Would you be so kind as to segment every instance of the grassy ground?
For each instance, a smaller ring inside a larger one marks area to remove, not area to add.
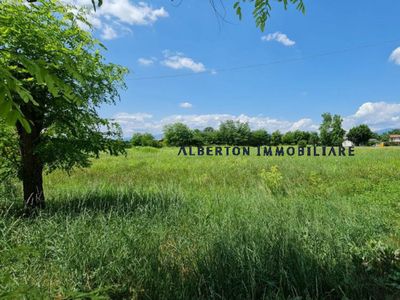
[[[100,298],[123,299],[400,299],[400,243],[400,147],[383,148],[355,148],[355,157],[257,157],[254,148],[251,156],[177,156],[179,148],[161,149],[129,149],[127,157],[104,157],[95,161],[90,169],[78,170],[69,176],[62,172],[55,172],[45,177],[47,207],[37,219],[22,219],[21,192],[18,183],[5,183],[0,188],[0,298],[18,299],[24,296],[30,299]]]

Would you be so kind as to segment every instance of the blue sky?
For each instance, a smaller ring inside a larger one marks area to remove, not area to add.
[[[252,129],[264,128],[270,132],[277,130],[317,130],[324,112],[342,115],[345,129],[361,124],[368,124],[373,130],[400,127],[400,0],[389,0],[381,3],[374,1],[317,1],[305,0],[306,15],[295,10],[294,6],[285,11],[281,3],[273,2],[271,16],[263,32],[256,28],[251,13],[253,4],[242,3],[243,19],[239,21],[233,8],[233,2],[224,1],[226,11],[219,5],[218,11],[225,16],[225,21],[217,18],[209,1],[154,1],[104,0],[104,5],[89,18],[96,28],[93,33],[109,49],[104,54],[109,61],[128,67],[133,72],[125,78],[129,90],[121,92],[121,101],[115,106],[102,107],[100,113],[102,117],[113,118],[121,124],[126,138],[137,132],[162,133],[163,124],[183,122],[191,128],[218,127],[218,123],[229,118],[249,123]],[[306,59],[302,58],[389,41],[397,41],[351,51]],[[253,68],[225,71],[232,68],[286,61],[290,61]],[[74,0],[77,5],[90,4],[90,0]],[[186,76],[155,78],[182,74]]]

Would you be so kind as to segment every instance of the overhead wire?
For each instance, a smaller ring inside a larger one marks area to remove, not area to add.
[[[156,76],[144,77],[128,78],[125,80],[132,80],[136,81],[145,80],[161,79],[168,78],[181,77],[194,76],[208,74],[213,74],[234,71],[268,66],[282,64],[297,61],[305,60],[320,57],[328,56],[337,54],[369,48],[382,45],[396,42],[400,42],[400,39],[387,40],[387,41],[370,44],[344,49],[312,55],[308,56],[290,59],[281,60],[272,62],[263,63],[251,65],[243,66],[221,69],[216,69],[207,71],[203,71],[194,73],[185,73],[168,75]]]

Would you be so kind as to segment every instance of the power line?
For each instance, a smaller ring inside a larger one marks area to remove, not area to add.
[[[304,57],[289,59],[278,61],[245,66],[222,69],[192,73],[186,73],[169,75],[159,76],[146,77],[130,78],[125,79],[128,80],[133,80],[137,81],[142,80],[161,79],[166,78],[182,77],[193,76],[207,74],[212,74],[233,71],[261,67],[274,65],[303,60],[314,58],[328,56],[348,52],[377,46],[396,42],[400,42],[400,38],[386,41],[372,44],[371,44],[350,48],[329,52],[308,56]]]

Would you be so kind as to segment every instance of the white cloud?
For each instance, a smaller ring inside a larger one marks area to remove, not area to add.
[[[113,117],[116,119],[124,119],[133,120],[137,121],[144,122],[145,119],[151,119],[153,116],[151,114],[141,113],[127,114],[129,113],[119,113]]]
[[[180,105],[178,106],[185,108],[189,108],[193,106],[191,103],[186,102],[184,103],[180,103]]]
[[[201,129],[210,126],[217,129],[222,121],[231,120],[244,122],[248,122],[252,130],[265,129],[271,133],[274,131],[279,130],[283,132],[296,129],[313,131],[317,129],[318,126],[312,124],[311,119],[303,119],[295,123],[284,120],[279,120],[261,116],[254,117],[250,117],[243,114],[236,116],[228,114],[189,115],[174,115],[168,116],[159,120],[146,120],[148,119],[152,119],[152,115],[141,113],[132,114],[120,113],[113,117],[121,126],[125,137],[129,137],[136,132],[149,132],[153,134],[161,134],[164,125],[180,122],[186,124],[189,128],[194,129],[196,128]]]
[[[274,40],[286,46],[291,46],[295,44],[295,42],[289,39],[286,34],[285,34],[278,32],[274,32],[276,33],[265,35],[267,36],[262,36],[261,39],[263,41],[272,41]]]
[[[304,118],[294,122],[283,119],[276,119],[263,116],[262,114],[252,117],[242,114],[237,116],[228,114],[217,114],[195,115],[191,114],[185,115],[171,115],[158,120],[154,120],[152,114],[142,113],[120,113],[114,116],[115,121],[121,125],[125,137],[130,137],[136,132],[148,132],[154,134],[161,134],[164,125],[180,122],[185,124],[192,129],[196,128],[201,129],[210,126],[217,129],[222,121],[231,120],[245,122],[249,123],[252,130],[265,129],[270,133],[279,129],[282,133],[289,131],[301,130],[308,131],[317,131],[321,120],[318,118],[316,125],[310,118]],[[343,118],[343,128],[347,130],[355,126],[362,124],[366,124],[374,131],[389,128],[400,128],[400,104],[394,104],[383,102],[366,102],[360,106],[358,110],[353,115]]]
[[[400,47],[399,47],[395,49],[391,54],[389,58],[389,61],[393,62],[398,65],[400,65]]]
[[[118,36],[116,32],[111,26],[107,25],[106,24],[102,30],[101,38],[102,36],[102,38],[107,40],[117,38],[117,36]]]
[[[362,124],[366,124],[374,131],[389,128],[400,128],[400,104],[394,104],[383,102],[366,102],[360,106],[357,112],[353,115],[344,118],[343,124],[343,128],[347,130],[355,126]]]
[[[204,65],[200,62],[197,63],[193,61],[193,59],[186,57],[182,56],[185,54],[178,52],[174,55],[171,55],[171,54],[169,50],[164,50],[163,53],[166,59],[161,62],[162,65],[169,67],[173,69],[187,69],[191,70],[196,73],[205,71],[206,70]]]
[[[145,2],[134,3],[128,0],[110,0],[104,1],[102,7],[97,7],[97,11],[94,12],[92,4],[90,0],[72,0],[72,4],[76,5],[77,7],[88,6],[92,13],[87,19],[93,25],[95,29],[102,30],[102,38],[110,39],[119,37],[125,33],[131,31],[127,25],[133,26],[134,25],[145,25],[149,26],[153,24],[161,18],[164,18],[169,16],[168,12],[163,7],[159,8],[155,8]],[[85,30],[89,30],[87,25],[80,23],[80,27]]]
[[[149,66],[153,65],[155,60],[154,58],[148,59],[143,58],[139,58],[138,60],[139,64],[145,66]]]
[[[117,18],[121,22],[131,25],[150,25],[156,22],[160,18],[164,17],[168,17],[168,14],[163,7],[159,9],[155,9],[151,6],[144,2],[140,2],[136,5],[128,0],[108,0],[103,2],[103,4],[98,10],[101,15]]]
[[[319,127],[320,126],[314,125],[313,126],[313,121],[310,119],[301,119],[293,124],[290,129],[290,131],[294,131],[298,130],[305,131],[317,131]]]

